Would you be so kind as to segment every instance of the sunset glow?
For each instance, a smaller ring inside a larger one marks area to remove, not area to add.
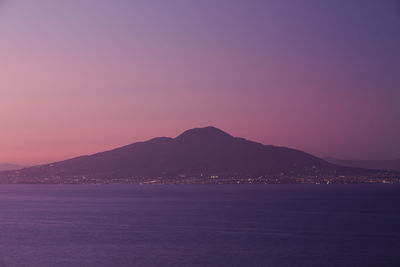
[[[174,137],[189,128],[213,125],[233,134],[263,143],[297,148],[318,156],[332,156],[347,159],[389,159],[400,158],[400,33],[400,6],[394,1],[306,1],[163,1],[109,1],[105,0],[63,1],[36,0],[32,1],[0,1],[0,163],[38,164],[101,151],[162,135]]]

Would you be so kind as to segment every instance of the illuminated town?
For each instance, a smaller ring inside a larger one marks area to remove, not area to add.
[[[65,176],[50,176],[46,177],[42,176],[38,177],[26,175],[17,171],[0,175],[0,183],[5,184],[138,184],[142,185],[147,184],[367,184],[371,183],[380,184],[400,184],[400,175],[393,175],[393,173],[386,173],[382,172],[380,176],[375,175],[365,176],[291,176],[283,174],[278,175],[260,176],[241,175],[207,174],[190,175],[182,174],[175,176],[130,176],[108,177],[104,175],[90,176],[81,175]]]

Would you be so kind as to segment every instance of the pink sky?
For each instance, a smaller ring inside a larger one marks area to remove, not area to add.
[[[306,5],[276,1],[167,1],[79,1],[79,5],[72,1],[5,1],[0,7],[0,161],[27,164],[37,164],[100,151],[158,136],[175,136],[189,128],[213,125],[234,135],[264,143],[292,147],[320,156],[331,156],[349,159],[381,159],[400,158],[400,52],[400,9],[391,1],[366,1],[362,6],[348,1],[311,1]]]

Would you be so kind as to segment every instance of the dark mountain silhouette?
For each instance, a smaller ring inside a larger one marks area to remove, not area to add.
[[[88,156],[83,156],[55,163],[23,169],[18,172],[18,176],[35,177],[68,177],[75,176],[102,177],[106,178],[113,177],[147,176],[172,177],[180,174],[191,175],[209,174],[232,175],[327,175],[360,174],[367,173],[367,170],[338,166],[316,157],[298,150],[288,148],[262,144],[241,138],[234,137],[214,127],[190,129],[175,138],[159,137],[143,142],[139,142],[112,150]]]
[[[396,160],[347,160],[339,159],[331,157],[328,157],[323,159],[334,164],[351,167],[360,168],[364,168],[380,170],[396,171],[400,171],[400,159]]]
[[[7,163],[2,163],[4,164],[0,164],[0,171],[1,171],[18,170],[24,168],[24,166],[15,164]]]

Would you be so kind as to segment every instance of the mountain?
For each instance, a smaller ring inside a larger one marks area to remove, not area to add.
[[[326,157],[325,160],[334,164],[351,167],[362,168],[393,171],[400,171],[400,159],[396,160],[344,160],[331,157]]]
[[[4,171],[17,170],[24,168],[25,167],[21,165],[6,163],[2,163],[4,164],[0,164],[0,171]]]
[[[112,150],[87,156],[83,156],[55,163],[28,168],[15,172],[4,174],[7,178],[22,177],[34,178],[38,180],[50,177],[56,179],[62,179],[74,177],[86,177],[100,179],[139,177],[164,177],[216,175],[234,176],[254,176],[273,175],[298,176],[337,175],[356,175],[369,173],[368,170],[338,166],[304,152],[298,150],[270,145],[265,145],[238,137],[234,137],[223,131],[214,127],[189,129],[175,138],[159,137],[143,142],[138,142]]]

